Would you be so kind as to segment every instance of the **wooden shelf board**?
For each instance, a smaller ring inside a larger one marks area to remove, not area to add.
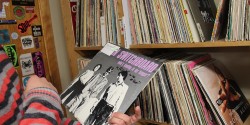
[[[221,47],[237,47],[246,46],[250,46],[250,41],[239,41],[235,42],[208,42],[192,43],[179,43],[167,44],[169,43],[161,44],[147,44],[135,45],[131,45],[130,48],[133,49],[149,49],[166,48],[204,48]]]
[[[87,50],[85,51],[92,50],[101,50],[102,48],[102,46],[94,46],[92,47],[75,47],[75,50],[83,50],[81,51]]]
[[[243,41],[231,42],[220,41],[216,42],[208,42],[190,43],[176,43],[168,44],[170,43],[158,44],[146,44],[132,45],[131,44],[130,49],[151,49],[168,48],[205,48],[228,47],[243,47],[250,46],[250,41]],[[95,51],[95,50],[97,51],[102,49],[102,46],[94,46],[92,47],[75,47],[75,50],[80,51],[91,51],[91,50]]]

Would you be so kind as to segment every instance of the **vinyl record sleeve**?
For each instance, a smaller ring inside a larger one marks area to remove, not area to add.
[[[109,116],[114,112],[120,111],[124,113],[134,101],[160,67],[161,67],[162,63],[150,58],[140,54],[137,54],[131,51],[109,43],[104,46],[102,50],[98,52],[79,75],[74,79],[72,83],[61,95],[62,102],[77,119],[83,124],[91,124],[100,125],[107,122]]]
[[[224,65],[217,60],[213,60],[208,62],[193,69],[193,72],[198,82],[204,91],[207,96],[207,101],[210,101],[212,105],[215,109],[224,122],[226,124],[230,124],[232,123],[236,125],[243,124],[245,120],[249,117],[250,111],[250,107],[249,103],[239,87],[234,79]]]

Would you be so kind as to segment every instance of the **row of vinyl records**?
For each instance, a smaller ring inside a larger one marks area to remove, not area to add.
[[[177,53],[172,54],[164,54],[164,56],[159,56],[155,58],[165,63],[163,66],[156,74],[131,106],[127,113],[131,113],[135,105],[140,105],[142,112],[142,118],[146,120],[159,122],[160,123],[167,123],[175,125],[186,124],[201,125],[232,124],[236,125],[243,124],[250,124],[250,106],[248,101],[235,81],[233,77],[224,65],[219,61],[213,58],[208,54],[197,54]],[[89,61],[88,59],[78,59],[79,69],[82,69]]]
[[[248,0],[169,0],[77,0],[76,29],[75,27],[76,35],[76,47],[97,46],[104,46],[107,42],[120,45],[124,42],[126,47],[132,44],[168,43],[187,43],[194,42],[215,41],[219,39],[225,39],[225,41],[241,41],[250,39],[250,4]]]

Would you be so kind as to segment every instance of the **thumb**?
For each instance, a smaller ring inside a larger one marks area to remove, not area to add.
[[[139,106],[136,106],[135,109],[135,114],[131,116],[131,122],[133,123],[137,122],[140,118],[141,120],[141,110]]]

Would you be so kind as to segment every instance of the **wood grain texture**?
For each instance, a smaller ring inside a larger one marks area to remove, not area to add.
[[[40,15],[43,28],[43,34],[45,50],[46,54],[46,58],[48,59],[48,69],[49,73],[47,76],[49,75],[50,80],[57,89],[60,94],[62,91],[62,89],[61,84],[59,71],[58,66],[57,57],[55,47],[53,32],[51,18],[49,4],[49,0],[39,0],[39,10],[41,15]]]
[[[23,76],[21,69],[21,63],[19,58],[21,54],[31,53],[40,51],[43,55],[43,58],[45,69],[46,78],[51,82],[52,82],[59,92],[61,92],[61,84],[58,67],[57,62],[56,54],[55,50],[53,34],[51,20],[50,16],[49,1],[47,0],[35,0],[34,13],[25,13],[25,15],[23,19],[17,19],[14,15],[14,8],[17,7],[12,5],[11,0],[8,6],[5,6],[6,13],[7,17],[2,19],[7,20],[16,20],[17,24],[5,25],[0,25],[0,29],[8,29],[9,35],[14,32],[18,33],[18,39],[14,39],[10,38],[10,43],[5,44],[5,45],[14,44],[16,45],[17,54],[19,63],[19,67],[16,68],[17,71],[19,75],[20,80],[22,80],[22,76]],[[39,48],[24,49],[22,48],[21,37],[23,36],[32,35],[32,31],[30,26],[25,33],[22,33],[18,31],[18,25],[19,24],[31,19],[36,13],[37,17],[29,24],[34,25],[42,25],[43,35],[44,36],[41,36],[37,37],[39,42]],[[25,6],[21,6],[21,7],[25,10]]]
[[[73,29],[73,26],[71,18],[71,13],[69,0],[61,0],[61,8],[63,15],[62,13],[63,18],[64,30],[66,42],[66,46],[68,54],[70,66],[71,74],[71,78],[73,81],[73,78],[77,76],[78,72],[79,72],[77,66],[77,59],[82,56],[74,50],[75,46],[75,41]]]

